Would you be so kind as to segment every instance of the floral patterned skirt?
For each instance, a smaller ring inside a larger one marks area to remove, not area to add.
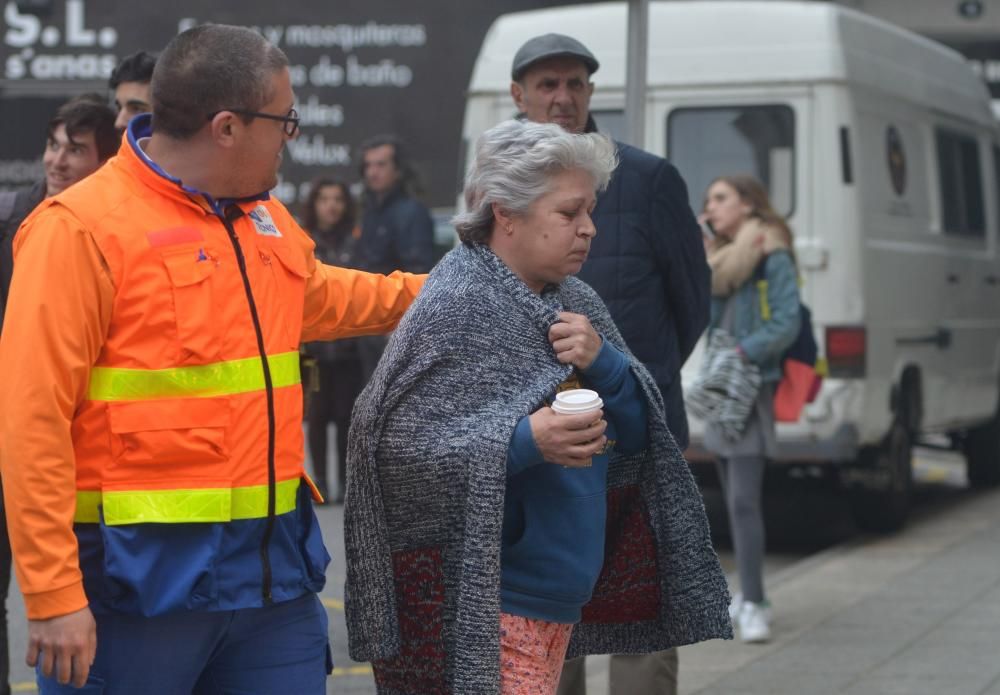
[[[552,622],[501,613],[500,627],[501,657],[501,695],[555,695],[573,627],[573,625]]]

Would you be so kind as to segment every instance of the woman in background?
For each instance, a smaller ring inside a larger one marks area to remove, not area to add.
[[[306,354],[315,359],[318,369],[318,390],[309,398],[307,412],[309,449],[313,464],[315,482],[325,500],[330,500],[327,470],[327,423],[334,422],[337,432],[337,489],[333,501],[342,503],[346,484],[347,433],[354,401],[363,386],[360,361],[355,338],[329,342],[313,342],[305,346]],[[322,178],[314,182],[304,206],[302,225],[316,242],[315,256],[326,264],[354,268],[360,267],[359,236],[355,226],[356,212],[355,203],[346,184],[338,180]]]
[[[798,335],[800,319],[799,298],[791,230],[779,214],[775,212],[761,183],[749,176],[723,176],[712,182],[706,194],[703,216],[716,235],[708,244],[708,259],[712,272],[712,307],[709,334],[720,329],[729,333],[736,342],[736,349],[744,362],[755,365],[761,373],[761,387],[742,434],[734,440],[726,436],[717,423],[707,422],[703,445],[718,458],[738,568],[740,591],[735,594],[729,611],[745,642],[766,642],[770,637],[770,607],[763,589],[762,567],[765,544],[762,504],[762,488],[766,458],[774,452],[774,390],[782,375],[781,356]]]

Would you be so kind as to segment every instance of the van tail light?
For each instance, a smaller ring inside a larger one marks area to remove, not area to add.
[[[861,378],[865,377],[866,357],[866,330],[864,326],[828,326],[825,330],[825,345],[829,374],[830,378]]]

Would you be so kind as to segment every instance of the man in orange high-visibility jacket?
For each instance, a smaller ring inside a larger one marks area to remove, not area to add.
[[[280,203],[270,198],[285,143],[297,133],[298,122],[286,55],[250,29],[206,24],[177,35],[160,56],[153,79],[153,115],[133,119],[118,154],[93,176],[40,205],[17,232],[15,268],[0,351],[6,374],[0,392],[0,457],[15,564],[29,619],[28,664],[38,666],[40,692],[56,694],[87,683],[105,695],[190,692],[323,693],[330,666],[326,614],[317,598],[329,560],[309,498],[310,485],[303,472],[302,403],[297,353],[300,342],[391,331],[425,279],[400,272],[385,276],[325,266],[314,259],[312,243]]]

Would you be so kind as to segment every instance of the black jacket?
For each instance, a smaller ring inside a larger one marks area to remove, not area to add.
[[[360,252],[363,268],[371,272],[386,274],[396,270],[401,270],[414,273],[428,273],[434,263],[434,234],[433,221],[427,208],[398,187],[377,202],[375,196],[366,190],[364,201],[364,212],[361,224]]]
[[[362,268],[362,262],[359,249],[360,241],[360,234],[356,235],[352,224],[342,224],[327,232],[308,230],[316,245],[314,252],[317,259],[328,265],[350,268]],[[322,362],[351,361],[358,361],[357,340],[351,337],[330,341],[318,341],[306,343],[304,347],[307,354]]]
[[[22,222],[45,197],[46,189],[45,181],[43,180],[28,188],[0,193],[0,327],[2,327],[13,270],[13,255],[12,246],[14,237]]]
[[[630,349],[652,374],[664,398],[669,428],[682,449],[688,445],[688,429],[679,372],[710,319],[710,273],[699,228],[690,208],[686,185],[675,167],[662,158],[618,142],[619,163],[605,192],[600,195],[592,217],[598,232],[591,246],[590,254],[578,277],[593,287],[604,301]]]

